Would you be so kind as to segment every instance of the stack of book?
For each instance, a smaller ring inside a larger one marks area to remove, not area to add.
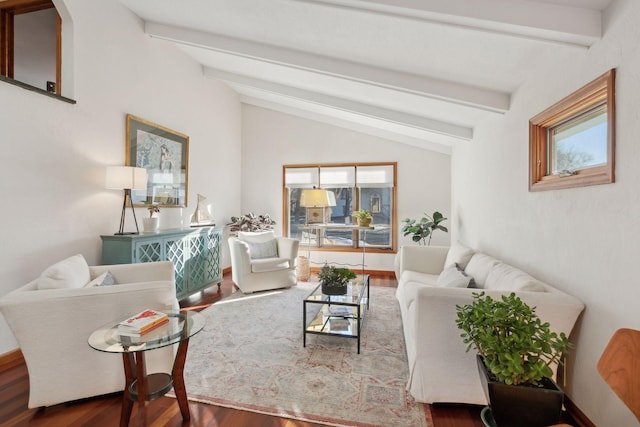
[[[123,321],[118,324],[118,333],[120,336],[131,337],[140,337],[145,334],[168,322],[168,315],[158,311],[147,309]]]

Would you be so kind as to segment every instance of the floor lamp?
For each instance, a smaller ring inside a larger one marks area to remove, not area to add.
[[[135,212],[131,198],[131,190],[146,190],[147,184],[147,172],[145,168],[141,168],[128,166],[114,166],[107,168],[106,177],[106,189],[113,189],[124,190],[124,195],[120,223],[118,232],[114,233],[116,235],[135,234],[139,234],[139,230],[136,217]],[[136,232],[123,232],[124,227],[127,204],[131,207],[136,228]]]

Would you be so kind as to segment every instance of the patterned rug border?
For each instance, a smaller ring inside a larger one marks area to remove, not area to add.
[[[287,419],[335,427],[380,427],[380,425],[363,422],[351,421],[327,416],[327,417],[299,412],[295,412],[284,409],[256,405],[248,403],[242,403],[224,399],[191,393],[187,389],[187,400],[194,402],[223,407],[231,409],[250,412]],[[419,405],[419,411],[422,415],[422,419],[426,422],[427,427],[433,427],[433,423],[432,414],[430,405],[418,402],[414,402]],[[252,294],[245,295],[241,293],[235,293],[220,301],[232,300],[237,298],[252,297]],[[167,397],[176,398],[173,388],[166,395]],[[404,343],[404,336],[400,337]],[[304,282],[305,286],[310,283]]]
[[[334,427],[380,427],[375,425],[363,423],[359,423],[355,424],[328,417],[322,418],[313,415],[309,415],[301,413],[292,413],[288,411],[234,402],[197,395],[193,395],[188,393],[187,396],[190,401],[250,412],[271,416],[306,422]],[[166,395],[170,397],[175,397],[172,391]]]

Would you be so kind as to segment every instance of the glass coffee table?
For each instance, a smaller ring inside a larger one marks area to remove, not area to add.
[[[360,354],[361,333],[366,313],[369,308],[369,274],[359,274],[356,279],[350,281],[345,295],[327,295],[322,293],[320,284],[303,300],[303,347],[306,347],[307,334],[331,335],[357,339],[357,353]],[[308,312],[319,306],[319,311],[308,316]],[[312,317],[310,321],[306,319]]]
[[[88,339],[88,343],[93,349],[109,353],[122,353],[126,383],[123,397],[120,423],[121,427],[128,426],[134,402],[138,401],[138,412],[141,425],[146,425],[146,401],[155,399],[165,395],[173,386],[183,420],[189,420],[190,416],[183,375],[183,371],[187,353],[189,338],[202,330],[205,324],[205,317],[194,311],[168,312],[169,322],[137,338],[133,338],[119,335],[118,330],[118,323],[129,318],[118,319],[94,331]],[[167,346],[179,344],[171,373],[158,373],[146,374],[145,352]]]

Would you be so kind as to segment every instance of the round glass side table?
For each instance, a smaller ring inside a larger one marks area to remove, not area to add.
[[[123,397],[120,423],[121,427],[128,426],[134,402],[138,401],[138,411],[141,424],[146,426],[146,402],[164,396],[173,386],[182,416],[185,421],[189,420],[190,416],[183,375],[184,364],[186,360],[189,339],[202,330],[205,324],[205,317],[197,312],[193,311],[167,312],[169,319],[167,323],[139,337],[120,336],[118,332],[118,324],[128,318],[115,320],[91,333],[87,343],[96,350],[111,353],[122,353],[126,383]],[[160,373],[146,374],[145,357],[145,352],[175,344],[179,344],[171,373]]]

